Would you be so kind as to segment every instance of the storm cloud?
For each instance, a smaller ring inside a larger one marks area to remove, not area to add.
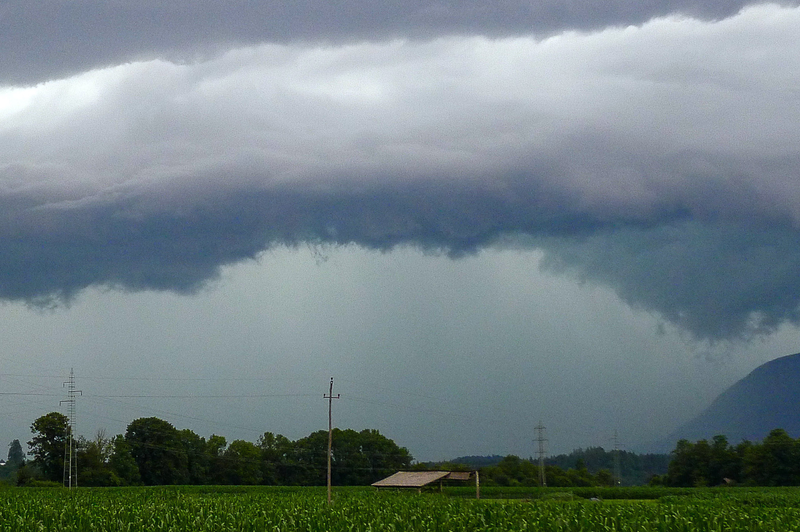
[[[386,251],[405,245],[457,257],[491,246],[525,245],[543,249],[545,268],[609,286],[628,304],[654,312],[700,339],[746,338],[798,320],[800,247],[800,168],[799,9],[769,5],[752,7],[722,20],[679,17],[656,18],[637,27],[613,27],[585,33],[557,30],[639,22],[657,14],[679,11],[713,19],[731,14],[731,4],[619,4],[593,17],[590,3],[560,13],[555,3],[537,5],[549,15],[516,18],[510,7],[494,18],[425,3],[394,16],[346,25],[353,15],[330,19],[330,34],[318,32],[316,16],[298,22],[291,36],[279,34],[281,18],[263,30],[276,39],[348,36],[349,44],[249,44],[267,37],[220,24],[219,41],[239,43],[237,47],[191,63],[152,58],[88,71],[33,86],[6,86],[0,95],[0,298],[44,304],[67,300],[88,286],[193,292],[218,275],[221,266],[255,258],[272,247],[311,244],[357,245]],[[64,72],[150,53],[142,46],[125,44],[134,33],[122,31],[118,50],[64,63]],[[409,20],[427,9],[443,18],[435,24],[454,35],[423,40],[388,39],[399,33],[426,33],[426,23]],[[211,27],[211,11],[197,1],[183,15],[199,28]],[[554,34],[544,39],[521,35],[526,20]],[[182,48],[190,37],[178,35],[158,41],[158,46]],[[97,9],[94,3],[60,4],[60,10]],[[2,19],[7,25],[19,8],[7,3]],[[3,68],[14,81],[23,70],[7,63]],[[142,7],[145,15],[168,9],[154,4]],[[38,79],[56,71],[44,60]],[[171,34],[166,11],[162,33]],[[118,22],[134,20],[122,9]],[[354,42],[380,36],[381,42]]]
[[[568,2],[553,0],[487,2],[471,0],[464,1],[394,0],[377,3],[366,0],[348,0],[322,3],[307,1],[290,2],[231,0],[191,0],[177,4],[146,0],[106,1],[10,0],[0,3],[0,83],[33,83],[70,75],[90,69],[133,61],[161,58],[193,62],[199,58],[213,56],[234,46],[245,46],[268,42],[352,43],[362,41],[382,41],[397,38],[429,39],[449,35],[481,35],[489,37],[504,37],[534,34],[543,36],[571,29],[592,30],[609,26],[623,26],[641,24],[655,17],[677,14],[714,20],[731,16],[752,2],[736,1],[659,0],[646,2],[631,0]]]

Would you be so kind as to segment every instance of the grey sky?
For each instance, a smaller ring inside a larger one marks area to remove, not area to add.
[[[49,368],[42,351],[73,347],[63,358],[82,375],[91,361],[104,360],[105,377],[134,375],[140,362],[151,371],[163,357],[161,370],[173,377],[176,360],[182,366],[239,368],[231,378],[287,365],[286,379],[306,384],[332,372],[353,383],[384,382],[390,376],[427,397],[421,412],[444,397],[462,407],[474,400],[470,386],[483,386],[493,398],[476,405],[476,419],[492,418],[487,408],[518,412],[528,400],[539,417],[575,418],[564,431],[580,445],[591,445],[586,414],[605,422],[622,416],[615,400],[636,410],[628,426],[643,440],[690,409],[686,397],[703,400],[765,360],[796,351],[788,340],[799,320],[800,8],[772,4],[580,3],[560,12],[560,4],[342,4],[328,14],[298,3],[270,18],[254,11],[268,4],[5,3],[0,9],[1,43],[8,50],[0,64],[0,296],[17,319],[63,333],[26,352],[32,331],[18,325],[6,331],[10,358]],[[216,340],[108,345],[92,359],[77,355],[97,342],[152,334],[152,327],[173,319],[173,335],[202,337],[207,328],[184,325],[200,300],[218,298],[208,319],[221,325]],[[264,303],[269,315],[242,308],[240,288],[263,283],[284,296]],[[365,424],[386,422],[375,398],[383,394],[364,395]],[[433,425],[412,422],[422,414],[398,416],[417,437],[412,453]],[[576,390],[541,407],[531,389]],[[653,391],[668,377],[683,397],[667,403]],[[300,414],[262,430],[295,431],[309,425]],[[571,303],[540,321],[545,294]],[[727,364],[702,362],[691,354],[710,346]],[[427,443],[426,456],[455,451],[456,436],[440,448]],[[437,370],[455,377],[450,384],[428,380]],[[308,244],[332,260],[315,260],[303,251]],[[579,404],[603,404],[599,411],[578,415]],[[117,324],[96,325],[124,308]],[[711,385],[697,393],[695,373]],[[245,332],[235,324],[260,316]],[[79,320],[69,329],[59,329],[60,320]],[[321,364],[310,353],[333,353]],[[329,279],[312,292],[305,283]],[[643,361],[636,375],[621,375]]]
[[[68,310],[32,312],[17,304],[0,307],[3,329],[3,390],[54,394],[46,396],[5,397],[2,409],[5,438],[28,438],[31,419],[58,408],[68,367],[75,365],[77,385],[84,395],[77,400],[78,432],[92,437],[97,427],[119,434],[134,417],[156,415],[208,437],[212,433],[253,441],[266,429],[296,438],[327,425],[327,404],[322,398],[331,374],[344,398],[333,406],[337,427],[376,428],[410,448],[417,459],[439,459],[473,453],[535,454],[532,428],[540,418],[546,424],[552,452],[567,452],[576,446],[609,445],[615,428],[628,449],[697,412],[722,389],[764,361],[795,348],[797,331],[787,328],[760,342],[709,351],[688,345],[671,326],[658,334],[659,321],[647,313],[631,311],[609,290],[537,272],[538,253],[527,251],[484,252],[455,261],[402,248],[391,253],[368,252],[359,248],[303,249],[275,249],[260,260],[226,268],[216,284],[191,298],[166,292],[130,294],[89,289]],[[217,395],[301,394],[295,397],[221,398]],[[212,395],[205,398],[133,398],[129,395]]]

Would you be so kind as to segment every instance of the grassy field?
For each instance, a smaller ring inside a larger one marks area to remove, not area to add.
[[[337,488],[332,507],[325,505],[325,488],[302,488],[171,487],[167,488],[43,489],[8,489],[0,491],[0,531],[323,531],[479,531],[547,530],[552,531],[800,531],[800,489],[719,489],[673,490],[632,488],[625,498],[626,489],[609,489],[604,500],[588,499],[603,495],[585,490],[514,490],[515,497],[505,497],[511,492],[486,490],[485,497],[502,496],[502,500],[488,498],[477,501],[455,493],[377,492],[361,488]]]

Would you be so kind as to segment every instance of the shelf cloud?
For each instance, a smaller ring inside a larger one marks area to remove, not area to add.
[[[64,301],[93,284],[128,290],[169,290],[191,293],[216,277],[221,266],[254,258],[274,246],[320,243],[386,250],[406,245],[455,257],[495,246],[519,245],[542,249],[545,268],[608,286],[632,306],[654,312],[700,340],[747,338],[799,320],[800,212],[800,91],[799,8],[771,4],[748,7],[728,2],[614,2],[600,12],[590,2],[563,9],[557,2],[507,4],[487,14],[481,2],[456,8],[445,2],[390,3],[379,12],[365,3],[345,3],[329,12],[284,6],[273,19],[257,5],[243,2],[235,20],[218,24],[216,4],[195,1],[177,10],[153,2],[130,3],[80,40],[81,28],[103,14],[95,2],[65,2],[44,19],[34,16],[46,3],[32,3],[29,12],[12,2],[0,8],[1,39],[15,42],[0,64],[6,83],[0,90],[0,298],[43,304]],[[47,25],[65,28],[61,15],[75,21],[57,49],[30,59],[55,38]],[[22,32],[36,23],[41,37],[24,46],[5,29]],[[189,17],[181,32],[171,31],[177,17]]]

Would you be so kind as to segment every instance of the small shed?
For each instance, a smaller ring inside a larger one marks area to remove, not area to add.
[[[473,478],[475,479],[476,493],[476,498],[480,498],[479,483],[479,476],[477,471],[454,472],[448,471],[400,471],[396,473],[372,484],[373,487],[380,488],[392,488],[399,489],[408,488],[420,490],[425,486],[432,484],[438,481],[441,488],[443,480],[469,481]]]

